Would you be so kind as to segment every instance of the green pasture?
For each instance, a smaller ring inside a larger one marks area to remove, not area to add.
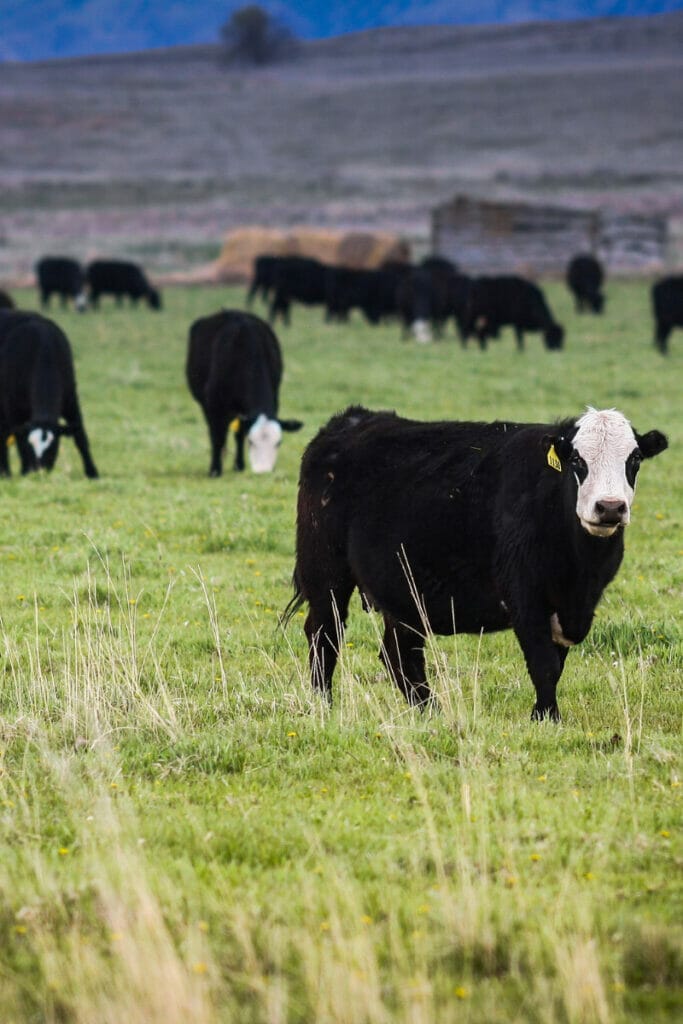
[[[565,351],[549,354],[532,334],[520,356],[509,333],[483,353],[449,338],[426,347],[401,341],[396,326],[325,325],[318,310],[293,309],[292,327],[279,329],[285,360],[280,412],[306,421],[301,433],[285,436],[277,469],[267,477],[232,472],[210,480],[207,428],[183,381],[187,329],[194,317],[243,301],[243,289],[166,289],[162,313],[104,306],[99,313],[53,312],[72,341],[85,421],[101,480],[86,481],[73,443],[65,439],[52,475],[18,476],[0,482],[0,533],[2,684],[0,696],[0,1022],[330,1024],[671,1022],[683,1013],[683,885],[681,729],[683,658],[683,331],[673,335],[668,360],[653,350],[647,281],[610,282],[605,317],[576,316],[563,284],[548,282],[549,303],[568,331]],[[291,595],[296,484],[302,449],[329,416],[353,401],[418,417],[549,419],[580,413],[587,405],[619,407],[641,432],[656,427],[669,434],[670,450],[643,466],[621,572],[604,597],[588,640],[569,654],[559,693],[563,724],[530,723],[533,690],[514,636],[437,638],[429,647],[428,666],[441,708],[425,714],[408,709],[377,661],[379,622],[353,604],[331,711],[309,691],[301,612],[283,635],[277,618]]]

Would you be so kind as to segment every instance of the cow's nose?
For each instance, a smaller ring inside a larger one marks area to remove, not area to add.
[[[627,512],[627,507],[626,502],[620,499],[603,499],[596,502],[595,509],[600,521],[604,523],[615,523],[620,522]]]

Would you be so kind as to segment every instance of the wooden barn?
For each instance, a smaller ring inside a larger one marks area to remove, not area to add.
[[[457,195],[453,200],[434,209],[432,215],[432,250],[457,262],[464,271],[474,273],[504,273],[559,274],[564,272],[570,257],[579,252],[592,252],[602,260],[611,272],[633,273],[662,271],[670,261],[670,217],[665,212],[644,213],[627,210],[565,206],[516,201],[488,201]]]

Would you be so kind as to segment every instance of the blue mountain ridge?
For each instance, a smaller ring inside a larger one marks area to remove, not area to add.
[[[30,61],[72,56],[134,51],[218,41],[220,28],[228,19],[232,11],[246,4],[240,0],[147,0],[0,0],[0,60]],[[298,36],[304,39],[324,38],[377,27],[428,24],[478,24],[620,16],[649,15],[683,9],[683,0],[381,0],[371,5],[365,0],[345,0],[344,4],[318,0],[296,0],[291,4],[278,0],[261,0],[260,5],[286,24]]]

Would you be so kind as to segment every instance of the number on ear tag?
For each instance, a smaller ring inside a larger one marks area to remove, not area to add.
[[[551,445],[548,451],[547,456],[547,462],[550,467],[559,472],[562,472],[561,464],[560,460],[555,450],[554,445]]]

